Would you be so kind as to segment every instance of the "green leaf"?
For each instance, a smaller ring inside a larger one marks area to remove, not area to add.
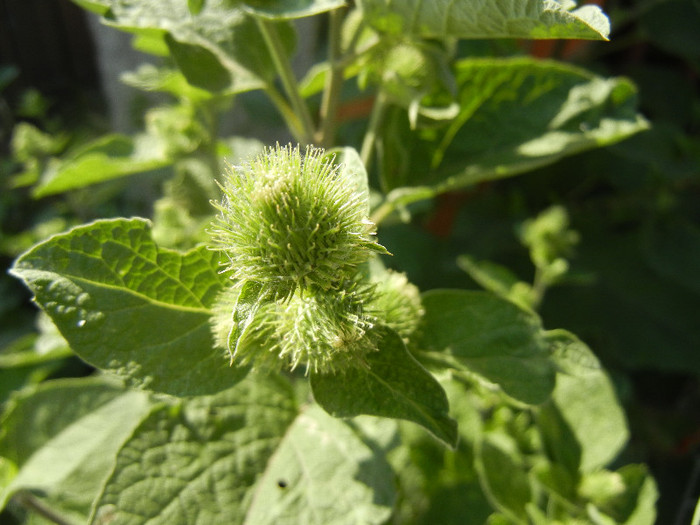
[[[625,466],[614,472],[598,470],[583,476],[580,483],[580,495],[591,502],[597,509],[614,518],[613,523],[623,523],[629,525],[654,525],[656,518],[655,504],[658,494],[655,482],[644,465],[631,464]]]
[[[438,133],[434,131],[411,132],[407,114],[390,113],[382,140],[384,145],[383,176],[386,187],[390,189],[402,186],[431,186],[438,192],[469,186],[480,182],[514,176],[586,150],[613,144],[647,128],[648,124],[636,111],[636,89],[628,80],[620,78],[605,79],[580,69],[560,63],[519,57],[502,59],[465,59],[456,64],[456,74],[460,112],[452,122]]]
[[[97,378],[50,381],[23,391],[11,400],[2,422],[2,434],[0,438],[0,455],[12,462],[19,469],[7,488],[0,503],[0,508],[19,490],[39,491],[42,499],[47,499],[51,506],[67,516],[74,516],[84,522],[101,484],[107,477],[117,451],[148,410],[149,404],[144,393],[126,392],[119,385]]]
[[[158,37],[165,38],[170,42],[169,48],[187,80],[193,85],[231,93],[235,93],[264,88],[272,82],[276,74],[273,63],[253,16],[244,12],[241,6],[231,6],[224,0],[207,0],[196,16],[191,13],[187,2],[179,0],[144,0],[137,2],[124,2],[120,0],[100,0],[91,2],[92,6],[98,6],[108,25],[151,39]],[[285,47],[291,53],[294,48],[294,32],[291,26],[283,24],[278,28]],[[206,79],[206,72],[199,62],[203,58],[217,73],[212,79]]]
[[[114,470],[95,506],[95,521],[108,518],[123,524],[183,525],[293,523],[319,525],[347,523],[381,523],[388,517],[393,498],[391,471],[383,460],[342,422],[329,417],[318,408],[298,409],[291,385],[279,377],[251,376],[234,387],[215,396],[185,400],[177,405],[164,405],[153,411],[119,453]]]
[[[178,41],[169,34],[165,35],[165,41],[172,56],[180,70],[189,82],[194,86],[213,92],[220,92],[226,90],[232,82],[230,72],[220,61],[216,54],[205,47],[201,45]]]
[[[184,75],[176,69],[172,69],[163,67],[157,67],[152,64],[143,64],[134,71],[128,72],[121,75],[120,79],[125,83],[129,85],[145,91],[161,91],[170,93],[177,97],[185,98],[197,102],[202,102],[212,99],[212,93],[206,90],[198,88],[188,83]]]
[[[394,501],[394,474],[385,459],[371,448],[343,421],[331,417],[316,406],[311,406],[297,417],[267,465],[246,515],[245,524],[268,525],[303,523],[323,525],[337,523],[383,524],[389,518]]]
[[[320,62],[310,67],[299,83],[299,87],[300,95],[304,98],[308,98],[322,91],[325,87],[327,75],[331,74],[331,66],[329,62]],[[345,80],[355,77],[363,70],[358,60],[349,64],[343,71]]]
[[[443,191],[449,189],[514,175],[551,163],[562,157],[597,147],[613,144],[647,128],[648,124],[636,111],[636,89],[630,81],[620,78],[605,79],[571,66],[549,61],[539,61],[527,58],[508,59],[468,59],[458,63],[456,76],[459,87],[461,112],[445,133],[433,162],[442,161],[436,182]],[[470,159],[470,165],[462,169],[464,159]],[[495,148],[493,136],[499,137]]]
[[[311,373],[311,386],[314,397],[324,410],[337,417],[351,417],[363,414],[402,419],[418,423],[451,447],[456,447],[458,436],[456,422],[448,416],[449,406],[445,392],[435,378],[416,361],[406,349],[402,340],[395,332],[381,327],[377,332],[381,339],[378,352],[369,353],[366,359],[368,368],[352,368],[340,374]]]
[[[259,16],[275,19],[291,19],[311,16],[342,7],[346,4],[345,0],[246,0],[243,1],[244,9]]]
[[[132,138],[124,135],[111,134],[91,142],[69,157],[50,165],[33,191],[33,195],[38,198],[88,186],[94,184],[156,169],[170,165],[172,161],[166,157],[163,142],[149,135],[138,135]]]
[[[610,30],[609,20],[597,6],[589,5],[570,11],[560,2],[549,0],[539,0],[527,2],[512,0],[489,2],[470,0],[435,0],[428,2],[420,0],[359,0],[359,4],[363,11],[365,20],[380,31],[403,35],[408,34],[434,38],[452,37],[478,39],[485,38],[565,38],[607,40]]]
[[[231,355],[231,362],[235,359],[236,354],[239,345],[242,341],[246,328],[251,325],[261,304],[261,294],[263,287],[259,282],[249,281],[243,284],[236,298],[236,303],[232,313],[232,325],[231,330],[228,336],[228,348]]]
[[[355,191],[363,196],[363,201],[366,202],[366,213],[369,214],[370,208],[370,194],[368,176],[365,166],[356,150],[350,147],[344,147],[342,148],[334,148],[326,151],[325,158],[333,159],[334,164],[340,165],[340,173],[344,180],[352,180],[355,186]]]
[[[523,282],[505,266],[488,261],[478,261],[467,255],[460,255],[457,260],[457,265],[463,270],[478,284],[485,289],[526,309],[531,309],[533,305],[533,301],[532,290],[529,284]]]
[[[572,334],[563,330],[547,332],[547,338],[557,356],[557,361],[565,372],[557,375],[557,380],[551,402],[543,407],[540,417],[540,424],[552,451],[567,444],[561,439],[562,434],[572,436],[580,447],[580,463],[579,468],[581,472],[591,472],[608,464],[617,456],[626,443],[629,436],[626,419],[611,382],[588,347]],[[570,470],[573,465],[567,461]]]
[[[217,294],[228,280],[217,272],[217,255],[203,246],[184,254],[160,248],[151,239],[150,223],[141,219],[100,220],[53,237],[24,254],[16,261],[11,273],[23,280],[35,294],[37,303],[47,312],[76,353],[93,365],[122,377],[130,384],[175,395],[198,395],[217,392],[234,384],[246,371],[227,367],[224,357],[214,349],[209,325],[210,309]]]
[[[482,487],[494,506],[509,516],[515,518],[515,522],[525,521],[526,516],[525,509],[526,505],[532,498],[532,492],[529,479],[525,471],[522,459],[523,457],[512,437],[504,433],[498,432],[490,432],[485,434],[477,447],[475,464],[479,475]]]
[[[63,134],[52,135],[43,132],[35,126],[26,122],[18,122],[12,130],[11,149],[14,157],[21,162],[28,162],[36,158],[41,158],[59,154],[65,147],[68,141],[68,137]]]
[[[205,3],[205,0],[188,0],[187,2],[189,11],[194,15],[197,15],[202,9]]]
[[[95,13],[99,15],[104,16],[108,14],[110,9],[109,3],[102,0],[71,0],[76,4],[88,11]]]
[[[554,388],[554,368],[549,356],[549,344],[545,339],[538,316],[521,309],[512,303],[489,293],[463,290],[433,290],[422,295],[425,314],[422,329],[422,339],[418,344],[422,355],[436,360],[453,369],[476,373],[497,384],[509,395],[526,403],[535,404],[545,402]]]

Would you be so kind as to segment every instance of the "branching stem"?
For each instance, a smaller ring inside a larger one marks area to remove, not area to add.
[[[387,98],[383,90],[380,88],[375,100],[370,117],[367,130],[364,137],[361,149],[360,155],[365,167],[369,170],[379,129],[381,127],[386,107]]]
[[[328,147],[334,145],[337,122],[336,118],[342,84],[344,77],[344,66],[341,62],[341,31],[342,21],[345,14],[345,8],[335,9],[330,14],[329,41],[329,58],[330,70],[326,79],[320,113],[321,125],[317,137],[318,143],[323,147]]]
[[[311,143],[314,137],[314,128],[308,108],[300,93],[297,81],[278,34],[273,22],[257,17],[256,21],[265,41],[283,85],[285,91],[293,109],[297,116],[300,122],[300,142],[307,144]],[[288,114],[285,118],[289,123]],[[279,100],[276,105],[280,107]]]

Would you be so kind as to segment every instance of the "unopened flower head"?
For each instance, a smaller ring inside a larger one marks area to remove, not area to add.
[[[366,313],[364,308],[372,293],[372,288],[351,286],[349,291],[312,293],[298,292],[285,301],[274,301],[264,304],[234,350],[230,349],[233,361],[240,365],[253,364],[257,369],[271,370],[303,368],[307,371],[326,373],[342,372],[351,368],[366,366],[365,355],[377,350],[377,342],[371,331],[375,322],[375,318]]]
[[[337,289],[357,272],[357,266],[369,258],[372,252],[387,253],[374,239],[375,226],[367,217],[367,197],[358,191],[355,181],[320,149],[308,148],[303,156],[298,148],[276,146],[266,151],[247,165],[230,169],[222,185],[224,195],[221,201],[214,204],[219,213],[211,232],[216,248],[222,251],[228,259],[225,269],[235,281],[250,280],[260,282],[277,298],[288,298],[297,290],[313,288],[324,290]]]
[[[377,317],[378,321],[397,332],[407,344],[418,327],[424,312],[419,291],[417,287],[409,282],[405,274],[395,272],[391,270],[386,271],[371,279],[374,284],[374,298],[371,304],[371,311]]]

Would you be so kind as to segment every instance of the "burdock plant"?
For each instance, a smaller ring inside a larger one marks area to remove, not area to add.
[[[47,238],[18,257],[10,272],[26,284],[53,325],[36,340],[22,338],[0,353],[0,377],[25,387],[0,403],[0,512],[25,507],[56,523],[198,525],[457,523],[468,525],[577,523],[653,525],[655,486],[642,464],[616,468],[629,431],[614,388],[589,348],[567,330],[547,330],[536,310],[550,285],[566,281],[572,234],[563,208],[524,225],[522,236],[536,266],[533,284],[520,280],[523,273],[477,257],[510,255],[511,239],[498,244],[506,223],[567,186],[566,177],[533,201],[496,180],[548,165],[565,156],[614,143],[647,127],[635,110],[635,87],[625,79],[600,77],[577,66],[527,58],[519,45],[511,58],[502,39],[561,38],[607,40],[609,22],[599,7],[569,1],[389,0],[239,0],[73,0],[112,26],[136,35],[136,45],[164,59],[124,76],[133,86],[173,94],[173,106],[147,112],[145,134],[104,136],[82,147],[74,139],[60,163],[22,134],[15,135],[18,156],[31,160],[9,185],[25,194],[27,180],[38,180],[31,193],[39,198],[104,182],[108,194],[116,177],[141,174],[150,189],[150,173],[171,174],[150,218],[103,218]],[[222,114],[239,101],[256,111],[261,128],[275,125],[261,99],[276,108],[298,146],[254,147],[247,137],[220,136]],[[290,65],[298,28],[315,27],[329,51],[300,80]],[[74,354],[100,372],[93,376],[35,382],[85,368],[59,365]],[[396,257],[387,260],[408,275],[385,268],[376,229]],[[11,251],[42,230],[37,229],[0,244]],[[0,522],[34,523],[37,518],[22,511]],[[440,194],[461,190],[459,210]],[[74,209],[82,192],[56,209]],[[298,25],[294,20],[308,16],[319,23]],[[435,225],[450,237],[428,235]],[[590,210],[582,201],[575,218]],[[497,39],[489,57],[487,39]],[[237,165],[221,169],[234,156]]]

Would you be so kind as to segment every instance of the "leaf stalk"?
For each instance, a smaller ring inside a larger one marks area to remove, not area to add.
[[[301,136],[299,137],[304,144],[309,144],[313,141],[314,135],[314,128],[309,110],[300,94],[299,86],[276,29],[273,22],[257,17],[256,21],[270,53],[292,108],[300,120]],[[284,118],[289,121],[288,115]],[[278,107],[280,107],[278,100],[277,102]]]

